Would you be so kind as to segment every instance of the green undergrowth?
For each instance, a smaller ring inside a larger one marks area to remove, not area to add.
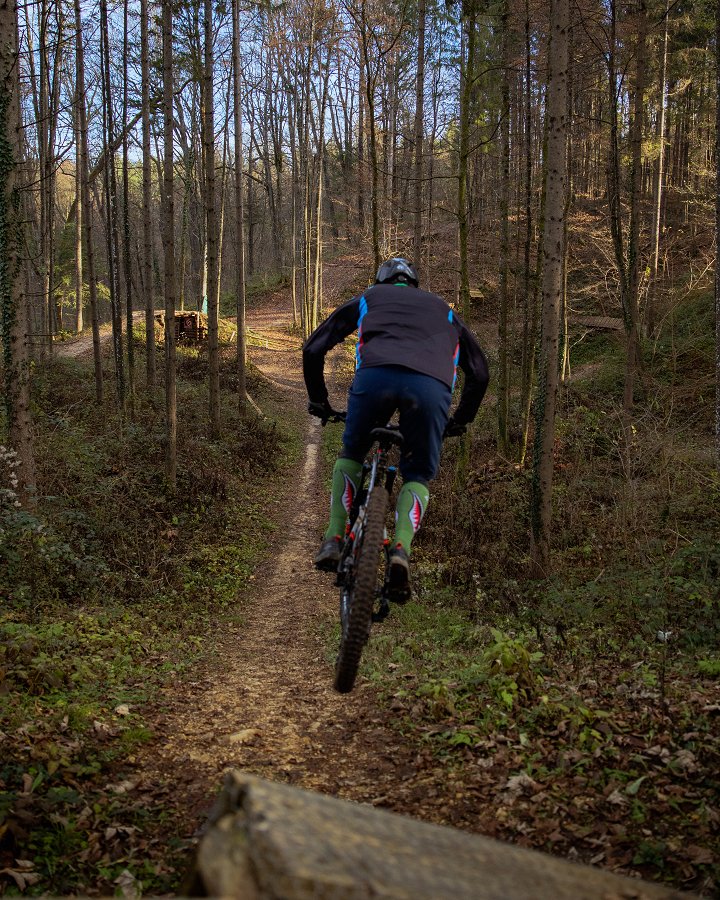
[[[206,363],[191,350],[180,350],[178,362],[178,493],[170,493],[164,474],[164,418],[161,388],[153,406],[141,389],[136,392],[132,412],[120,417],[115,410],[111,373],[106,371],[104,406],[95,405],[92,364],[59,358],[36,375],[33,387],[39,493],[35,509],[20,507],[13,491],[13,458],[4,454],[0,504],[0,804],[0,893],[112,893],[128,879],[145,892],[168,892],[177,881],[182,842],[173,807],[144,792],[132,779],[132,759],[139,746],[155,739],[150,718],[177,681],[191,676],[199,662],[213,652],[213,635],[226,621],[242,619],[244,594],[253,581],[255,567],[276,528],[272,510],[300,450],[300,433],[262,382],[250,375],[250,390],[269,418],[237,411],[231,349],[222,362],[222,438],[215,442],[208,439]],[[145,364],[138,343],[137,373],[141,378]],[[168,851],[151,850],[160,833]]]

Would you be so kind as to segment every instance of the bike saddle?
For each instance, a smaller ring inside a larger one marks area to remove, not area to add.
[[[372,439],[378,441],[383,446],[388,447],[394,445],[400,447],[403,442],[403,437],[399,430],[398,426],[389,425],[384,427],[379,427],[372,430],[371,435]]]

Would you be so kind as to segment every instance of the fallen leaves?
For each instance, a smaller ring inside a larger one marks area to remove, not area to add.
[[[35,866],[32,861],[23,859],[15,859],[15,867],[7,867],[0,869],[0,875],[7,875],[14,881],[20,891],[24,892],[26,888],[38,883],[41,879],[40,874],[35,871]]]

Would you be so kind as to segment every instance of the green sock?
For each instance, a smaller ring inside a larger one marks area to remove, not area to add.
[[[396,511],[395,543],[400,545],[409,553],[413,538],[419,527],[429,501],[429,490],[426,484],[411,481],[403,484],[397,500]]]
[[[328,527],[324,535],[325,539],[344,535],[347,518],[354,498],[360,483],[362,464],[346,458],[338,458],[334,466],[332,481],[332,489],[330,507],[330,519]]]

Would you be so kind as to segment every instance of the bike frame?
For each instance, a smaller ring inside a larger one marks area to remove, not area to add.
[[[373,431],[375,443],[369,456],[369,462],[364,462],[360,483],[349,516],[349,524],[341,556],[336,583],[343,588],[341,595],[341,621],[344,627],[351,603],[356,550],[362,545],[367,507],[373,490],[383,489],[391,495],[398,469],[389,463],[391,450],[402,443],[402,437],[397,426],[387,426]],[[382,621],[389,613],[389,604],[385,594],[385,584],[379,592],[380,606],[379,610],[373,614],[373,621]],[[383,549],[386,563],[388,554],[386,536]]]

